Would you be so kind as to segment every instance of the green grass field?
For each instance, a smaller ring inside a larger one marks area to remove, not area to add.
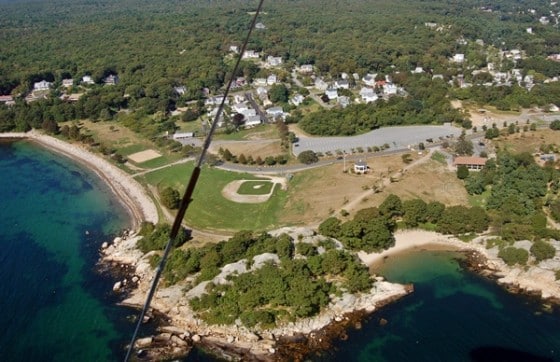
[[[268,181],[248,181],[241,184],[237,192],[238,194],[247,195],[265,195],[269,193],[272,189],[273,183]]]
[[[485,208],[486,206],[486,201],[488,197],[489,197],[491,193],[491,189],[487,188],[482,194],[478,195],[469,195],[469,202],[471,206],[477,206]]]
[[[169,155],[162,155],[161,157],[155,158],[151,160],[140,163],[137,165],[139,166],[146,169],[150,169],[159,167],[164,166],[171,163],[179,160],[182,156],[179,154],[173,154]]]
[[[286,201],[287,193],[279,187],[275,188],[271,197],[267,202],[258,204],[243,204],[230,201],[222,196],[221,191],[231,181],[243,179],[250,180],[257,180],[259,179],[249,174],[229,172],[205,166],[202,171],[191,203],[185,217],[186,223],[194,228],[213,230],[265,230],[279,226],[277,221]],[[192,162],[186,164],[182,164],[152,172],[143,176],[146,183],[162,188],[168,186],[178,189],[182,194],[194,167]]]

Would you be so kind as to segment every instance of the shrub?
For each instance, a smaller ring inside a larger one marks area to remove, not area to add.
[[[308,164],[315,163],[319,160],[317,155],[313,151],[309,150],[308,151],[304,151],[298,155],[298,159],[301,163]]]
[[[555,256],[556,252],[555,248],[551,244],[544,241],[539,240],[534,242],[530,249],[531,254],[535,257],[537,261],[541,262],[540,261],[552,258]]]
[[[512,266],[516,264],[524,265],[528,262],[529,253],[527,250],[513,247],[505,247],[499,251],[498,256],[504,260],[507,265]]]
[[[167,187],[161,191],[160,194],[160,198],[162,203],[166,208],[171,209],[176,209],[179,207],[180,201],[180,196],[179,191],[176,190],[170,187]]]

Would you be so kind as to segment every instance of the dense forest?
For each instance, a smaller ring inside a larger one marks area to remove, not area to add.
[[[165,118],[176,106],[204,97],[203,88],[217,94],[231,72],[233,62],[226,55],[231,45],[240,45],[256,3],[244,1],[155,1],[135,0],[86,2],[82,1],[37,1],[0,2],[0,95],[13,95],[17,102],[11,111],[0,105],[0,130],[24,130],[39,124],[84,118],[108,120],[118,118],[119,111],[126,109],[138,113],[132,121],[159,131],[167,128],[148,125],[163,120],[145,120],[146,116],[161,113]],[[537,0],[528,2],[506,1],[489,2],[476,0],[454,2],[433,0],[391,1],[278,0],[266,3],[260,19],[267,29],[254,32],[249,48],[266,55],[281,56],[287,71],[294,65],[312,63],[319,74],[334,79],[342,73],[402,74],[421,66],[431,74],[442,74],[447,81],[462,69],[448,68],[448,60],[454,53],[465,53],[465,69],[486,64],[487,60],[474,41],[478,39],[486,45],[501,49],[522,49],[528,57],[518,65],[525,73],[534,72],[547,76],[558,75],[558,65],[545,57],[560,52],[560,35],[556,26],[539,24],[539,16],[550,16],[550,2]],[[394,116],[393,124],[425,123],[428,118],[433,122],[460,117],[452,111],[420,91],[434,88],[437,94],[443,94],[436,84],[422,87],[413,79],[408,99],[380,107],[379,112]],[[62,79],[74,78],[74,91],[85,93],[76,104],[58,104],[59,91],[51,92],[52,99],[35,101],[41,106],[29,106],[21,99],[31,91],[34,82],[45,80],[54,84],[53,88],[59,90]],[[528,91],[507,90],[503,108],[550,102],[557,85],[538,89],[538,95],[527,100]],[[491,103],[499,96],[474,88],[455,96]],[[118,75],[119,83],[113,87],[101,86],[102,79],[111,74]],[[240,75],[255,76],[260,70],[247,61]],[[96,84],[84,88],[78,85],[83,75],[90,75]],[[184,95],[173,92],[175,86],[185,86]],[[434,30],[427,23],[441,27]],[[525,31],[530,25],[532,34]],[[358,131],[364,127],[353,126]]]

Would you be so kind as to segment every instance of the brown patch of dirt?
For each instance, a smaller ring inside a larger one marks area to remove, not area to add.
[[[493,145],[495,146],[513,153],[529,152],[531,153],[540,152],[539,149],[542,144],[548,145],[552,144],[558,147],[560,144],[560,132],[554,131],[547,129],[540,129],[536,131],[521,132],[517,134],[505,136],[492,140]]]
[[[234,155],[238,156],[243,153],[246,157],[251,156],[255,159],[260,156],[263,159],[268,156],[276,156],[285,153],[282,149],[280,140],[270,140],[268,141],[262,141],[258,142],[250,141],[238,141],[223,143],[221,142],[211,147],[210,151],[213,153],[218,153],[219,148],[228,149]]]
[[[389,184],[380,192],[371,196],[367,206],[363,207],[378,206],[391,192],[404,200],[416,198],[420,198],[427,202],[434,201],[438,201],[448,205],[468,205],[468,195],[462,182],[458,180],[455,173],[448,170],[447,166],[431,160],[405,172],[404,176]]]
[[[307,224],[320,223],[336,211],[349,205],[357,198],[361,198],[357,205],[349,208],[356,211],[368,207],[378,206],[392,192],[403,199],[420,198],[426,201],[439,201],[447,205],[468,204],[468,195],[461,181],[457,179],[455,173],[448,170],[446,166],[432,160],[428,160],[421,164],[408,170],[401,177],[394,177],[394,181],[383,187],[383,182],[391,175],[397,174],[405,166],[400,155],[373,157],[366,159],[371,169],[367,175],[358,175],[342,172],[342,164],[337,164],[312,170],[295,175],[289,185],[289,196],[281,222],[291,224]],[[375,185],[380,188],[380,192],[374,193],[372,189]],[[352,167],[353,163],[348,161],[347,168]]]
[[[150,143],[139,138],[134,132],[123,126],[119,125],[114,122],[93,122],[86,120],[80,121],[82,132],[88,133],[87,131],[94,135],[95,139],[102,140],[102,143],[110,144],[116,147],[124,147],[135,144],[148,144]]]

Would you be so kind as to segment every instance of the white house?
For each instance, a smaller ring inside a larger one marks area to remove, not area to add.
[[[328,84],[321,78],[316,78],[314,84],[314,86],[317,90],[324,91],[328,88]]]
[[[291,98],[289,102],[295,106],[299,106],[303,102],[305,98],[304,96],[300,94],[296,94],[295,96]]]
[[[282,63],[282,57],[278,57],[268,56],[266,61],[268,65],[273,67],[280,66]]]
[[[456,63],[463,63],[465,59],[464,54],[458,53],[453,56],[452,61]]]
[[[110,75],[103,79],[104,84],[109,85],[113,85],[117,84],[119,80],[118,77],[118,76],[111,74]]]
[[[194,132],[176,132],[178,133],[174,133],[172,137],[175,140],[179,140],[192,138],[196,135],[195,134]]]
[[[378,74],[371,74],[369,73],[363,77],[362,80],[364,83],[365,84],[372,87],[375,86],[375,79],[377,75]]]
[[[184,86],[175,86],[173,89],[176,94],[180,96],[185,94],[187,90],[188,89]]]
[[[416,74],[420,74],[424,72],[423,68],[421,67],[416,67],[415,69],[411,71],[411,73]]]
[[[312,73],[313,71],[313,66],[310,64],[305,64],[300,66],[299,71],[301,73]]]
[[[208,98],[205,103],[207,105],[220,105],[224,99],[224,96],[222,95],[218,95],[220,96],[216,96]],[[227,98],[224,103],[225,104],[229,104],[229,100]]]
[[[52,86],[53,83],[43,80],[39,82],[35,82],[33,88],[34,91],[40,91],[49,90]]]
[[[263,87],[267,85],[267,79],[265,78],[255,78],[253,81],[253,85],[257,87]]]
[[[244,125],[245,128],[253,127],[258,125],[262,124],[262,122],[259,116],[252,116],[250,117],[246,117]]]
[[[282,116],[283,118],[284,113],[282,107],[271,107],[266,110],[267,115],[271,116],[273,118],[277,118],[275,117]]]
[[[229,48],[229,51],[233,53],[237,53],[235,54],[239,53],[239,47],[235,45],[231,45]]]
[[[233,104],[232,107],[231,107],[234,112],[238,113],[242,113],[250,108],[249,107],[246,102],[241,102],[239,103]]]
[[[86,75],[82,77],[82,83],[90,85],[93,85],[95,83],[93,79],[90,75]]]
[[[69,88],[73,86],[73,79],[63,79],[62,82],[62,86],[66,88]]]
[[[256,110],[252,108],[247,108],[249,109],[246,109],[239,113],[243,114],[246,118],[248,118],[253,117],[257,115]]]
[[[276,74],[272,74],[267,77],[267,85],[272,85],[277,83],[278,82]]]
[[[378,98],[378,97],[373,88],[363,87],[360,91],[360,95],[363,102],[368,103],[375,102]]]
[[[398,90],[398,88],[395,84],[391,83],[386,83],[383,87],[383,91],[385,95],[396,95]]]
[[[330,100],[337,99],[338,97],[338,90],[335,88],[328,88],[327,90],[326,88],[325,94],[329,99]]]
[[[247,50],[243,53],[242,58],[243,59],[257,59],[260,57],[259,53],[254,51],[255,50]]]
[[[354,172],[357,174],[363,174],[367,172],[369,168],[366,162],[362,160],[358,160],[354,165]]]
[[[258,97],[262,100],[268,100],[268,93],[267,89],[261,86],[262,87],[258,87],[256,91]]]
[[[338,89],[349,89],[349,84],[348,80],[344,79],[340,79],[336,81],[335,82],[334,87]]]

